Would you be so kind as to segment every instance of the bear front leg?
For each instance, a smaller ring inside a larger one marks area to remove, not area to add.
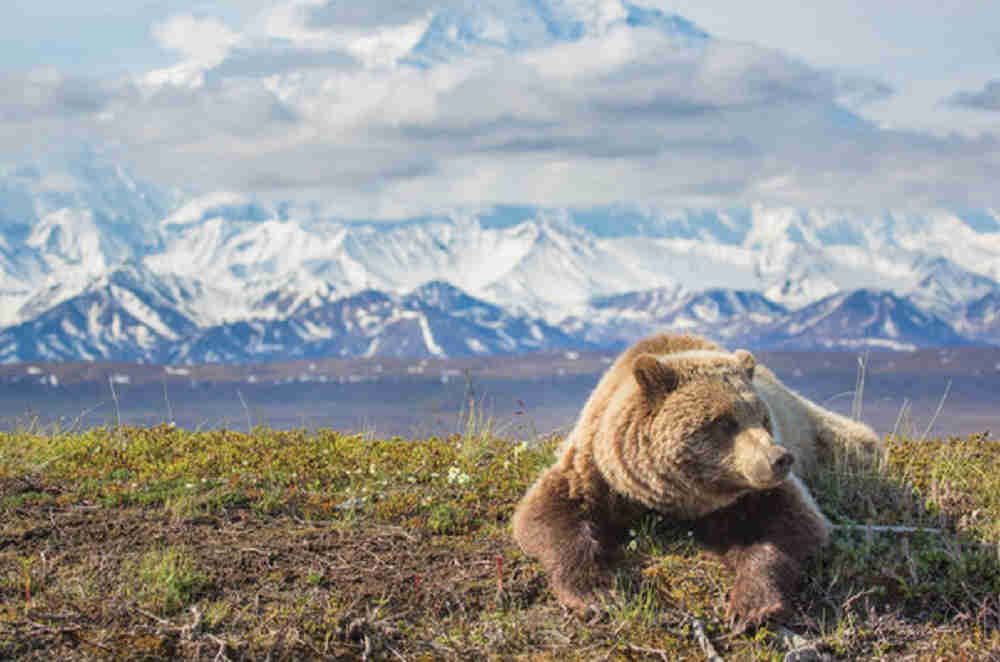
[[[562,605],[580,614],[597,608],[596,590],[610,584],[610,568],[613,564],[617,547],[614,534],[603,509],[591,505],[583,498],[573,495],[568,478],[555,468],[550,468],[536,482],[520,502],[513,519],[513,537],[525,554],[537,559],[549,574],[552,590]]]
[[[802,575],[802,563],[825,544],[828,537],[827,521],[817,509],[803,486],[793,477],[778,487],[765,491],[748,494],[732,505],[696,522],[695,533],[699,540],[720,557],[736,575],[726,616],[738,633],[771,618],[781,620],[791,616],[792,599]]]

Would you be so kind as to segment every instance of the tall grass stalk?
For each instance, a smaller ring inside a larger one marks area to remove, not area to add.
[[[242,405],[245,411],[247,419],[247,430],[250,434],[253,430],[250,411],[242,393],[238,388],[237,390],[237,394]]]
[[[952,383],[952,379],[949,379],[937,408],[920,439],[922,441],[926,440],[930,431],[931,430],[939,415],[949,394]]]
[[[117,423],[117,428],[120,430],[122,426],[122,422],[119,398],[115,389],[113,375],[108,376],[109,385],[115,407]]]
[[[857,357],[858,368],[855,388],[851,411],[851,418],[856,421],[860,421],[862,417],[864,388],[866,379],[866,369],[869,358],[869,352],[866,351],[864,355]]]
[[[170,401],[168,396],[167,387],[165,376],[163,376],[162,381],[164,397],[166,405],[167,413],[167,422],[171,423],[171,425],[175,421]]]

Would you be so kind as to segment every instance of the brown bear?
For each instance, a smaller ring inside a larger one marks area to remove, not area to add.
[[[869,427],[824,409],[788,389],[745,349],[731,353],[704,338],[661,334],[640,341],[625,351],[602,377],[585,404],[576,425],[560,446],[557,461],[538,478],[519,504],[513,519],[513,535],[523,552],[539,560],[550,575],[552,589],[562,604],[578,612],[597,608],[597,590],[608,585],[619,547],[633,520],[650,509],[675,520],[688,521],[697,539],[720,558],[735,574],[728,611],[730,622],[740,630],[767,619],[787,617],[804,560],[826,543],[830,526],[797,474],[808,475],[830,453],[852,451],[874,455],[880,440]]]

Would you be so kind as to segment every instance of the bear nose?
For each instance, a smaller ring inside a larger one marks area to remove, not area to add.
[[[789,471],[794,461],[794,456],[789,452],[785,451],[772,463],[772,468],[775,473],[779,473]]]

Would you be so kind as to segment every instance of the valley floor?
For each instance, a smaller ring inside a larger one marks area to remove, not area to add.
[[[0,366],[0,429],[41,428],[81,429],[121,423],[151,427],[166,420],[188,429],[237,429],[245,431],[259,424],[277,428],[329,428],[387,436],[421,437],[459,432],[470,414],[489,420],[509,435],[540,434],[567,429],[614,354],[551,354],[444,360],[335,360],[239,365],[172,366],[88,363],[20,364]],[[1000,412],[995,395],[1000,392],[1000,348],[963,347],[912,352],[877,352],[864,356],[849,352],[758,352],[758,356],[790,386],[836,412],[852,414],[861,357],[865,360],[861,417],[883,435],[896,431],[912,437],[954,435],[962,437],[988,431],[1000,432]]]

